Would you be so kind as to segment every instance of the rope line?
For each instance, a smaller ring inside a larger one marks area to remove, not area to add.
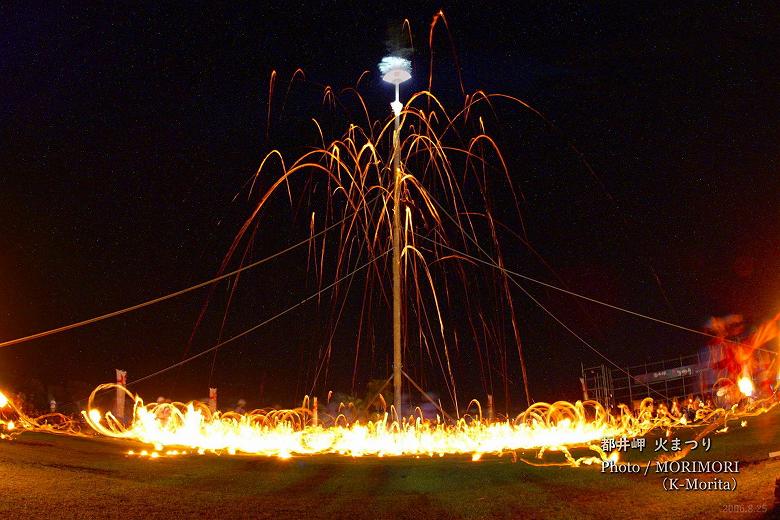
[[[419,234],[415,233],[415,235],[422,239],[461,255],[476,262],[493,267],[510,275],[545,287],[572,296],[625,313],[662,324],[688,332],[714,339],[719,339],[729,343],[750,346],[738,341],[732,340],[702,331],[657,318],[621,307],[587,296],[583,295],[505,268],[503,268],[492,262],[470,255],[445,244]],[[755,350],[777,355],[774,351],[751,346]]]
[[[91,324],[138,310],[182,295],[216,283],[273,260],[301,246],[308,243],[348,220],[353,215],[349,215],[340,221],[332,224],[306,239],[292,245],[269,256],[225,274],[210,279],[189,287],[137,304],[84,320],[15,339],[0,342],[0,348],[7,347],[53,335]]]
[[[392,251],[392,247],[388,250],[356,268],[333,282],[295,304],[256,325],[239,333],[224,341],[220,342],[209,348],[174,364],[168,367],[128,383],[127,387],[152,378],[156,376],[183,365],[251,333],[260,328],[292,311],[302,305],[326,292],[345,280],[353,276],[388,254]]]
[[[510,279],[522,292],[555,321],[579,341],[606,361],[620,371],[624,373],[630,378],[633,378],[627,371],[617,364],[579,335],[561,320],[545,306],[514,278],[510,276]],[[419,234],[415,233],[418,237],[440,246],[471,260],[476,261],[494,268],[507,274],[514,274],[510,270],[503,268],[493,261],[488,262],[461,251]],[[668,401],[668,396],[652,388],[646,382],[645,385],[648,390],[657,394]],[[486,252],[480,247],[481,251],[488,256]]]
[[[302,300],[258,324],[235,335],[224,341],[218,343],[207,349],[182,360],[167,367],[127,383],[125,386],[129,387],[163,374],[173,369],[188,363],[206,354],[216,350],[245,336],[281,317],[336,286],[343,281],[353,276],[391,252],[392,248],[388,250],[356,268],[338,279]],[[61,406],[66,406],[77,403],[86,399],[76,400]]]

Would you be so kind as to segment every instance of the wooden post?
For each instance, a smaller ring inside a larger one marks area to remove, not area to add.
[[[116,369],[116,382],[117,386],[116,391],[115,416],[120,422],[124,422],[125,398],[125,393],[126,379],[127,371]]]
[[[209,388],[209,398],[208,405],[209,409],[212,413],[216,412],[217,408],[217,388]]]

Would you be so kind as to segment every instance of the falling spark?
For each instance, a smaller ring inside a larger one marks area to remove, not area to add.
[[[402,175],[396,188],[383,147],[392,131],[390,122],[372,122],[366,109],[367,127],[351,123],[340,137],[328,142],[315,120],[323,144],[289,162],[276,149],[267,153],[251,182],[250,197],[256,184],[260,197],[233,242],[220,269],[225,270],[240,247],[250,248],[260,214],[276,191],[285,188],[291,201],[291,181],[299,176],[313,197],[317,181],[323,188],[315,193],[326,193],[325,214],[317,219],[324,226],[341,221],[334,276],[335,280],[363,255],[378,259],[389,249],[391,192],[398,188],[405,207],[403,242],[404,291],[414,308],[404,326],[420,347],[416,361],[437,360],[442,381],[457,410],[456,374],[450,359],[450,345],[457,345],[456,331],[445,328],[445,303],[452,302],[467,315],[485,385],[499,365],[505,382],[509,380],[507,367],[500,362],[515,345],[521,361],[523,354],[506,274],[500,274],[492,295],[496,305],[470,301],[468,287],[479,286],[467,261],[436,246],[426,248],[415,242],[415,236],[432,235],[463,250],[486,250],[498,265],[504,266],[497,229],[523,227],[519,194],[497,142],[487,134],[495,102],[511,102],[541,115],[518,98],[478,91],[465,96],[464,105],[451,114],[433,94],[429,89],[412,95],[400,112],[403,137],[399,141]],[[527,462],[517,452],[535,451],[537,460],[552,452],[565,459],[559,463],[577,466],[618,459],[618,452],[606,453],[601,447],[601,439],[621,437],[636,438],[657,430],[669,436],[674,429],[691,428],[764,412],[778,404],[769,398],[746,402],[742,409],[699,407],[692,422],[680,414],[658,413],[649,397],[633,412],[624,406],[613,412],[594,401],[535,403],[513,418],[486,421],[481,414],[447,422],[411,416],[397,418],[392,408],[375,420],[349,422],[344,415],[311,421],[312,411],[306,405],[290,410],[257,410],[245,413],[211,411],[205,403],[144,403],[141,397],[129,394],[134,404],[130,423],[122,423],[110,412],[103,413],[94,405],[97,393],[117,388],[112,384],[96,387],[82,416],[92,430],[107,437],[136,440],[151,447],[138,453],[139,457],[156,458],[191,453],[251,454],[285,459],[311,454],[335,454],[358,457],[470,455],[475,463],[487,455],[508,455]],[[58,413],[32,418],[0,393],[0,437],[8,438],[28,430],[80,435],[72,420]],[[383,299],[387,266],[378,264],[366,274],[365,293]],[[500,190],[511,195],[512,222],[499,222],[490,193]],[[356,349],[364,338],[373,337],[370,301],[360,310]],[[411,62],[401,57],[386,57],[379,66],[382,73],[410,73]],[[319,285],[324,285],[325,237],[318,255],[311,253]],[[753,381],[746,376],[735,383],[744,395],[754,395]],[[488,309],[499,309],[495,323],[511,322],[511,335],[492,322]],[[267,129],[271,123],[271,104],[276,74],[270,79]],[[325,100],[336,106],[335,90],[325,87]],[[760,339],[776,334],[777,326],[764,329]],[[491,239],[479,245],[477,229]],[[328,348],[319,368],[327,363],[332,353]],[[431,35],[438,19],[446,20],[440,12],[431,24]],[[365,110],[365,104],[356,89],[351,89]],[[446,277],[449,272],[460,284],[451,284]],[[508,403],[512,393],[507,385],[504,393]],[[729,373],[729,386],[734,389],[735,378]]]

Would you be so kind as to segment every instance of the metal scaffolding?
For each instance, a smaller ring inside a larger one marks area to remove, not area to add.
[[[702,396],[708,394],[715,379],[715,371],[711,368],[710,355],[700,353],[618,368],[614,368],[603,365],[588,367],[583,366],[581,379],[584,398],[597,401],[609,409],[623,403],[634,410],[644,397],[652,397],[657,401],[661,395],[669,400],[686,398],[692,395]]]

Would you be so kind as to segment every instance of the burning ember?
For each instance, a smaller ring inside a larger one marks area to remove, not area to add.
[[[43,431],[53,433],[65,433],[75,435],[81,435],[74,426],[74,421],[64,415],[57,413],[52,413],[43,415],[33,418],[24,413],[17,405],[4,394],[0,391],[0,439],[9,439],[26,431]]]
[[[754,386],[752,381],[749,376],[744,376],[739,379],[738,383],[738,387],[740,391],[744,396],[749,397],[753,395],[754,390]]]

